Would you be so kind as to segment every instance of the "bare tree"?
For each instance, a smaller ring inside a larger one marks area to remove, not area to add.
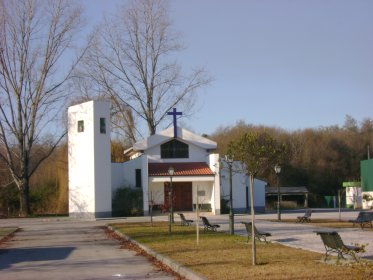
[[[94,43],[86,59],[86,75],[94,82],[97,92],[108,96],[112,99],[115,112],[120,115],[119,119],[125,123],[127,137],[130,137],[132,141],[136,141],[136,135],[139,135],[137,120],[146,123],[149,134],[154,134],[158,125],[162,122],[169,111],[177,105],[179,110],[184,110],[186,114],[190,113],[195,100],[195,96],[197,89],[211,82],[203,69],[194,70],[190,75],[185,75],[175,58],[177,53],[183,49],[179,35],[172,30],[172,26],[168,16],[168,6],[166,1],[158,0],[138,0],[129,2],[128,6],[124,6],[113,16],[106,20],[96,32]],[[134,114],[128,114],[129,110]]]
[[[277,164],[282,163],[284,158],[286,158],[287,148],[285,145],[278,142],[267,133],[263,133],[247,132],[236,141],[230,143],[228,147],[228,154],[230,157],[240,161],[242,167],[242,171],[248,175],[250,180],[250,210],[252,226],[252,265],[256,265],[256,245],[254,235],[255,237],[255,220],[254,197],[254,193],[253,189],[254,183],[254,179],[261,175],[265,174],[266,170],[273,168]]]
[[[29,179],[38,167],[52,152],[66,133],[66,128],[62,125],[56,126],[55,122],[61,114],[65,113],[63,106],[67,96],[66,85],[79,58],[75,59],[70,66],[67,62],[72,56],[71,49],[74,36],[79,29],[81,22],[81,10],[71,1],[50,1],[28,0],[23,1],[11,0],[0,0],[0,157],[4,162],[20,192],[20,215],[26,215],[30,213],[29,197]]]

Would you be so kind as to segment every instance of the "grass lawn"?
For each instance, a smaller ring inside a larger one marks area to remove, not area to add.
[[[0,240],[1,242],[3,238],[5,238],[17,230],[17,228],[12,228],[0,227]]]
[[[117,229],[146,246],[205,276],[209,279],[331,279],[373,279],[373,264],[365,265],[358,264],[350,265],[333,265],[323,263],[323,254],[296,249],[273,243],[266,243],[257,242],[257,266],[251,266],[251,243],[246,243],[246,237],[232,236],[224,233],[200,232],[200,244],[196,245],[196,237],[195,226],[185,227],[174,224],[172,235],[168,235],[168,223],[156,223],[153,227],[148,223],[125,223],[111,225]]]

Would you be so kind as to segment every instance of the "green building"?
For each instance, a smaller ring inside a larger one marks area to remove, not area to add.
[[[360,162],[360,172],[361,182],[343,182],[343,186],[346,190],[346,206],[350,208],[354,208],[373,209],[373,159],[365,160]]]
[[[369,159],[371,160],[367,160],[361,161],[360,166],[361,177],[362,199],[362,208],[365,209],[373,209],[373,159]]]
[[[365,160],[360,162],[361,182],[362,191],[365,192],[373,192],[373,159],[369,159],[371,160]]]

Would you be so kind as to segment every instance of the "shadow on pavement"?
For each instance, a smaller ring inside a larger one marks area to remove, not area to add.
[[[76,248],[72,247],[47,247],[43,248],[18,248],[4,249],[0,249],[0,270],[8,268],[12,266],[12,264],[24,262],[48,261],[53,260],[59,260],[66,259],[72,252]]]
[[[290,242],[297,241],[300,239],[292,238],[286,238],[282,239],[274,239],[271,241],[282,242]]]

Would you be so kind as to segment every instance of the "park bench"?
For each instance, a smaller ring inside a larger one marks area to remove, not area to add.
[[[213,231],[217,231],[217,227],[218,228],[221,226],[217,224],[211,224],[205,216],[200,216],[200,217],[202,220],[204,228],[204,231],[208,231],[209,230]]]
[[[181,226],[189,226],[192,222],[193,224],[193,220],[186,219],[183,213],[176,213],[180,216],[181,222]]]
[[[297,221],[295,222],[299,223],[310,222],[311,220],[310,218],[312,214],[312,210],[310,209],[308,209],[304,212],[306,213],[302,216],[299,216],[297,217]]]
[[[324,262],[326,261],[328,254],[333,253],[337,253],[338,257],[338,261],[341,258],[345,259],[344,255],[348,254],[349,255],[357,262],[359,261],[358,260],[356,256],[356,253],[363,251],[363,247],[359,246],[345,245],[342,240],[338,232],[332,231],[316,231],[316,232],[321,238],[323,242],[326,252]]]
[[[348,221],[353,223],[353,226],[355,226],[355,224],[359,224],[363,230],[365,225],[370,225],[371,229],[373,227],[373,223],[372,225],[373,219],[373,212],[364,211],[360,211],[357,218],[353,220],[350,220]]]
[[[270,236],[271,236],[271,234],[267,232],[259,231],[254,225],[254,230],[255,238],[260,241],[267,242],[266,238]],[[242,222],[240,223],[244,224],[248,235],[247,242],[249,241],[249,240],[252,236],[252,222]]]

